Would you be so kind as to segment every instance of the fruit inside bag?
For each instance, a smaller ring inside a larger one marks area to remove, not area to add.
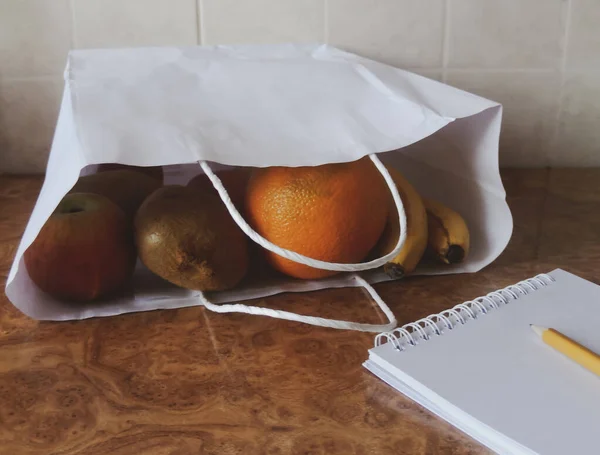
[[[198,174],[185,185],[162,185],[163,173],[156,169],[112,166],[100,166],[98,172],[80,177],[49,219],[34,242],[25,252],[25,262],[31,278],[41,289],[57,299],[82,302],[104,298],[126,288],[130,283],[136,251],[147,270],[175,286],[198,291],[220,291],[236,288],[250,269],[262,271],[263,278],[279,274],[296,279],[320,279],[341,273],[300,264],[257,246],[249,255],[248,239],[234,222],[206,174]],[[395,201],[371,159],[364,158],[355,162],[306,167],[238,168],[223,170],[217,174],[236,208],[247,216],[250,225],[263,237],[281,247],[312,258],[333,263],[351,263],[388,254],[393,251],[399,241],[401,231]],[[403,202],[406,215],[406,240],[400,251],[385,264],[384,271],[391,277],[397,279],[413,272],[428,250],[430,257],[448,264],[464,261],[469,249],[469,233],[465,222],[459,214],[437,202],[422,199],[418,192],[396,168],[388,164],[388,170]],[[95,251],[82,248],[77,241],[94,234]]]
[[[98,307],[110,314],[125,301],[134,301],[140,311],[150,304],[157,308],[203,304],[216,311],[246,311],[247,306],[222,304],[289,291],[300,292],[332,287],[365,286],[377,302],[378,297],[369,284],[414,274],[444,273],[469,262],[471,250],[471,225],[460,212],[434,199],[448,187],[448,176],[398,153],[383,154],[386,168],[402,202],[406,218],[405,240],[402,248],[381,266],[357,275],[297,263],[252,241],[237,224],[210,177],[196,164],[151,168],[115,165],[86,167],[23,256],[31,279],[45,293],[80,313],[97,315]],[[284,167],[257,168],[249,167],[215,166],[215,173],[240,217],[261,237],[279,246],[308,257],[332,263],[367,263],[393,252],[401,233],[399,214],[385,180],[369,157],[354,162],[290,168]],[[78,249],[76,241],[83,238],[79,226],[103,226],[106,220],[89,210],[86,205],[99,198],[119,212],[127,227],[121,234],[120,244],[92,236],[96,250]],[[374,326],[315,318],[311,323],[339,328],[380,331],[396,322]],[[62,244],[46,233],[46,225],[56,225],[70,226]],[[296,320],[294,313],[265,310],[272,316]],[[138,259],[135,269],[129,256],[120,253],[131,250]],[[65,210],[75,198],[81,210]],[[462,181],[463,191],[470,192],[472,182]],[[467,199],[461,207],[472,205]],[[75,279],[56,279],[61,275]],[[384,312],[386,303],[378,301]],[[475,244],[478,229],[474,224]],[[455,188],[458,181],[449,178]]]

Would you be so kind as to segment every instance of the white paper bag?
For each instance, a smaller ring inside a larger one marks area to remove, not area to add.
[[[116,299],[77,305],[58,301],[41,292],[29,278],[22,257],[51,213],[83,172],[89,172],[96,163],[117,163],[142,166],[166,166],[167,183],[185,181],[201,171],[198,161],[230,166],[301,166],[352,161],[376,152],[383,161],[395,164],[424,196],[438,199],[464,215],[471,230],[472,248],[466,263],[432,270],[419,269],[420,274],[475,272],[494,260],[504,250],[512,231],[512,220],[498,170],[498,143],[502,110],[501,105],[426,78],[324,45],[232,46],[71,51],[65,73],[66,82],[60,113],[43,186],[17,252],[6,286],[6,294],[13,304],[33,319],[68,320],[140,311],[212,303],[237,302],[287,291],[299,292],[334,287],[365,285],[390,279],[377,269],[358,276],[344,274],[320,281],[285,280],[248,282],[239,288],[206,296],[198,292],[177,288],[155,278],[141,266],[135,272],[133,294]]]

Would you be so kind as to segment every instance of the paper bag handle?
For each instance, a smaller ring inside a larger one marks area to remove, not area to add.
[[[393,313],[371,285],[363,278],[355,273],[354,278],[362,287],[364,287],[388,319],[388,323],[382,324],[370,324],[308,316],[296,314],[291,312],[241,304],[212,304],[202,292],[198,296],[202,305],[209,310],[219,313],[242,313],[265,316],[280,319],[305,323],[309,325],[367,332],[388,332],[394,329],[397,325],[397,321]]]
[[[406,240],[406,228],[407,222],[404,207],[400,196],[392,177],[376,155],[368,155],[384,179],[391,193],[398,212],[400,228],[400,236],[395,249],[383,257],[364,263],[355,264],[331,263],[314,259],[280,247],[270,242],[259,234],[246,222],[233,203],[228,193],[220,180],[212,170],[206,161],[198,161],[201,167],[211,181],[235,222],[245,234],[262,247],[276,254],[295,262],[320,269],[335,271],[353,272],[375,268],[383,265],[396,256],[403,247]],[[371,296],[388,319],[388,324],[369,324],[301,315],[290,312],[240,304],[221,304],[217,305],[210,302],[203,293],[198,294],[201,304],[209,310],[219,313],[243,313],[259,315],[305,323],[316,326],[368,332],[384,332],[389,331],[396,327],[397,323],[395,316],[371,285],[363,278],[354,273],[354,278]]]
[[[406,240],[407,221],[403,203],[394,181],[384,165],[375,154],[368,155],[384,179],[392,195],[398,213],[400,229],[400,235],[394,250],[382,257],[363,263],[350,264],[344,263],[332,263],[308,257],[287,249],[282,248],[272,243],[258,233],[246,222],[233,203],[222,183],[205,160],[199,161],[201,167],[211,181],[214,187],[218,192],[233,219],[243,232],[256,243],[266,249],[280,256],[297,263],[320,269],[332,271],[352,272],[368,270],[382,266],[395,257],[403,247]]]

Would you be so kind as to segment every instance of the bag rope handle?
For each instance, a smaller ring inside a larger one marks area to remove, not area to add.
[[[400,236],[396,246],[391,252],[380,258],[364,263],[355,264],[331,263],[314,259],[280,247],[270,242],[259,234],[246,222],[233,203],[227,191],[220,180],[212,170],[207,162],[202,160],[198,163],[211,181],[233,219],[243,232],[255,242],[264,248],[283,257],[298,263],[326,270],[351,272],[372,269],[383,265],[396,256],[403,247],[406,240],[406,229],[407,221],[403,203],[392,177],[376,155],[368,155],[384,179],[391,193],[398,212],[400,227]],[[201,305],[209,310],[219,313],[243,313],[305,323],[311,325],[316,326],[367,332],[385,332],[394,329],[397,325],[397,321],[393,313],[376,291],[363,277],[354,272],[353,277],[357,283],[366,290],[388,319],[386,324],[370,324],[301,315],[291,312],[241,304],[212,304],[201,291],[198,296]]]
[[[361,323],[348,321],[301,315],[291,312],[247,305],[237,303],[231,304],[215,304],[210,302],[203,293],[199,293],[198,297],[202,306],[212,311],[219,313],[243,313],[305,323],[309,325],[339,329],[378,333],[392,331],[397,325],[397,321],[393,313],[387,305],[370,284],[363,278],[355,274],[353,277],[360,286],[364,287],[369,294],[387,318],[388,322],[384,324],[375,324]]]
[[[404,206],[394,181],[383,164],[375,154],[368,155],[384,179],[391,193],[398,212],[400,231],[399,239],[394,249],[384,256],[367,262],[354,264],[342,263],[332,263],[311,258],[287,249],[282,248],[272,243],[258,233],[246,222],[233,203],[221,181],[212,170],[206,161],[198,161],[201,167],[216,189],[230,214],[242,231],[256,243],[262,247],[278,255],[294,262],[320,269],[332,271],[354,272],[373,269],[385,264],[395,257],[403,247],[406,240],[407,222]]]

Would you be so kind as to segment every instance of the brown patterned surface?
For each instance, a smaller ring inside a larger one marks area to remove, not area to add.
[[[285,321],[241,315],[218,315],[199,308],[152,312],[67,323],[39,323],[20,314],[2,294],[0,301],[0,454],[178,455],[191,454],[454,454],[459,455],[488,453],[484,448],[382,383],[361,366],[374,335],[322,329]],[[440,277],[417,277],[376,287],[393,309],[400,322],[408,322],[531,275],[560,266],[593,281],[600,279],[600,170],[514,170],[503,172],[515,221],[515,234],[505,253],[493,264],[477,274]],[[3,286],[17,245],[42,182],[39,178],[0,177],[0,272]],[[357,289],[338,289],[299,295],[287,293],[257,303],[320,315],[343,314],[347,317],[374,322],[381,319],[365,294]]]

